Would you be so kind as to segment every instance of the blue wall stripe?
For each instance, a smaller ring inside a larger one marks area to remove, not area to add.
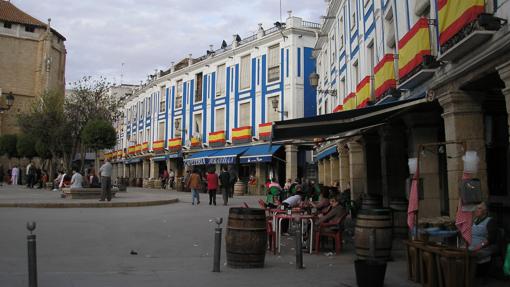
[[[309,81],[305,80],[304,83],[304,117],[308,117],[315,116],[317,113],[316,108],[317,110],[317,95],[316,90],[312,88]],[[311,73],[315,72],[316,66],[316,62],[312,58],[313,48],[308,48],[304,47],[304,76],[306,80]]]
[[[251,62],[252,67],[251,68],[252,73],[251,74],[251,99],[252,97],[251,106],[251,127],[252,135],[253,137],[255,131],[256,115],[256,100],[255,96],[256,84],[256,58],[253,58]]]
[[[284,109],[284,89],[283,91],[284,85],[284,74],[283,69],[281,69],[281,73],[280,78],[281,76],[280,87],[281,91],[280,100],[280,110],[283,111]],[[284,50],[282,47],[281,52],[281,61],[280,66],[283,67],[284,67]],[[279,119],[284,120],[284,114],[282,111]]]
[[[235,67],[235,72],[234,91],[234,128],[238,128],[238,111],[239,93],[239,89],[238,91],[239,83],[239,64],[236,64]]]
[[[266,55],[262,55],[262,77],[261,106],[261,123],[265,123],[266,121],[266,97],[267,91],[266,72]]]
[[[297,77],[301,77],[301,48],[297,48]]]
[[[286,61],[285,59],[286,65],[286,76],[288,79],[289,75],[289,49],[286,49]]]
[[[225,102],[227,103],[226,106],[226,139],[229,139],[230,137],[230,94],[230,90],[227,86],[226,93]],[[228,87],[228,83],[230,83],[231,74],[230,71],[231,70],[230,67],[226,67],[226,82]]]

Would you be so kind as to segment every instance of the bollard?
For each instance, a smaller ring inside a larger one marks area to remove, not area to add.
[[[303,269],[303,261],[302,242],[302,232],[301,228],[302,225],[301,220],[297,219],[297,223],[296,240],[296,266],[297,269]]]
[[[213,272],[220,272],[221,251],[221,243],[222,231],[221,224],[223,220],[222,218],[214,218],[216,219],[211,219],[210,222],[214,222],[218,225],[215,229],[214,251],[213,260]]]
[[[28,267],[29,283],[29,287],[37,287],[37,268],[36,247],[36,235],[31,233],[35,230],[36,224],[35,222],[30,222],[32,223],[27,222],[27,228],[30,232],[30,233],[27,237],[28,260]]]

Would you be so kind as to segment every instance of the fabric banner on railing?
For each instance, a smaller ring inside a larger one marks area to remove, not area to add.
[[[484,12],[484,0],[438,0],[438,6],[439,28],[440,36],[439,41],[441,46],[454,36],[468,24],[477,19],[480,14]]]
[[[235,143],[245,143],[251,141],[251,137],[252,135],[251,130],[251,126],[244,126],[246,127],[234,128],[232,130],[232,141]]]
[[[355,93],[351,93],[345,97],[343,103],[343,110],[348,110],[355,109],[356,107],[356,95]]]
[[[213,147],[216,147],[225,145],[226,142],[225,131],[221,130],[223,131],[218,131],[209,133],[209,145]]]
[[[158,141],[154,141],[152,145],[153,152],[154,151],[160,151],[164,150],[164,140],[160,140]]]
[[[116,153],[118,154],[116,154],[117,158],[122,158],[123,156],[123,151],[122,150],[118,150]]]
[[[182,139],[180,138],[175,138],[173,139],[169,139],[168,142],[168,149],[173,150],[180,149],[182,146]]]
[[[191,147],[200,147],[202,142],[200,138],[198,137],[192,137],[191,140]]]
[[[391,88],[395,88],[396,86],[395,74],[394,55],[392,54],[386,54],[378,64],[374,68],[374,81],[375,93],[376,99],[380,99],[381,95]]]
[[[141,153],[142,149],[142,145],[141,144],[137,144],[135,147],[135,153]]]
[[[416,24],[411,29],[398,43],[399,55],[398,65],[399,69],[399,77],[402,78],[412,71],[423,62],[423,55],[431,55],[431,48],[429,30],[427,19],[421,17]]]
[[[270,138],[272,133],[272,122],[268,122],[268,123],[259,124],[259,138]]]
[[[359,108],[365,107],[370,99],[371,99],[371,93],[370,76],[366,76],[366,77],[362,79],[360,83],[357,85],[356,94],[356,103],[357,103],[356,107]]]
[[[337,105],[333,110],[334,114],[336,112],[339,112],[343,110],[343,105]]]
[[[149,148],[148,142],[144,142],[142,145],[142,151],[146,152],[147,150],[148,152]]]
[[[136,150],[136,147],[134,146],[129,146],[128,149],[128,154],[134,154]]]

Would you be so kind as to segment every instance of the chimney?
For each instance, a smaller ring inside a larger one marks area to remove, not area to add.
[[[175,72],[175,61],[174,63],[172,60],[170,69],[171,73]]]
[[[235,33],[232,37],[233,41],[232,39],[232,48],[234,49],[238,47],[238,44],[237,39],[238,35],[236,34]]]
[[[188,66],[189,66],[193,65],[193,60],[191,52],[188,56]]]

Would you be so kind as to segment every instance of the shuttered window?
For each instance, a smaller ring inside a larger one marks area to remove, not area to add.
[[[158,140],[164,140],[165,134],[165,122],[159,122],[158,127]]]
[[[177,82],[175,101],[175,108],[178,109],[182,107],[183,97],[183,81],[181,80]]]
[[[226,68],[225,64],[224,64],[217,67],[216,87],[216,96],[223,96],[225,95],[226,87],[226,79],[225,74]]]
[[[247,103],[240,104],[239,115],[239,126],[241,127],[250,125],[250,119],[251,109],[250,111],[251,106],[249,102]]]
[[[181,118],[178,118],[174,120],[174,138],[178,138],[181,137],[182,132],[181,128]]]
[[[279,45],[280,44],[269,47],[268,52],[268,82],[272,82],[277,81],[280,79],[280,68]]]
[[[202,114],[200,113],[194,115],[194,120],[193,133],[193,137],[200,138],[201,138],[202,124]]]
[[[251,77],[250,68],[250,55],[246,55],[241,58],[240,77],[240,89],[242,90],[250,88],[250,81]]]
[[[225,108],[221,108],[216,110],[215,123],[215,131],[220,131],[225,130]]]

